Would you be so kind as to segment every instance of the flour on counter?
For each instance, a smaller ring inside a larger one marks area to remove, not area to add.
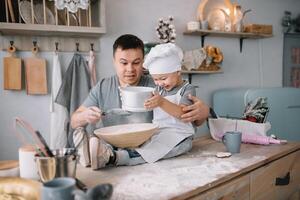
[[[117,180],[117,181],[114,185],[114,191],[112,199],[153,199],[153,196],[157,196],[157,199],[161,199],[161,194],[164,194],[162,198],[171,198],[189,191],[193,188],[195,189],[202,186],[209,184],[221,177],[223,177],[236,172],[265,158],[264,156],[257,156],[246,158],[240,156],[236,154],[228,158],[219,158],[215,157],[216,152],[202,152],[196,156],[200,159],[191,159],[187,153],[186,157],[181,157],[160,161],[158,166],[158,163],[136,166],[132,166],[129,174]]]

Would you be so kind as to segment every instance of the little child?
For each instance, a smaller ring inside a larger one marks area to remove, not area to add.
[[[146,162],[151,163],[163,158],[167,158],[176,156],[185,153],[191,149],[192,145],[192,137],[195,133],[195,129],[191,123],[185,123],[180,120],[180,116],[183,114],[182,107],[193,104],[188,98],[189,94],[195,96],[195,88],[187,82],[182,79],[180,70],[183,56],[182,50],[173,43],[167,43],[158,45],[151,49],[144,62],[144,67],[148,69],[156,85],[156,90],[151,98],[147,100],[144,105],[147,109],[153,109],[153,123],[159,125],[159,132],[155,135],[147,142],[139,148],[135,149],[142,157]]]

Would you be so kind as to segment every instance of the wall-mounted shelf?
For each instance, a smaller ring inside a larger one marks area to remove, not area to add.
[[[0,34],[3,35],[3,40],[1,43],[1,49],[6,49],[12,40],[18,51],[27,51],[31,49],[33,40],[37,42],[38,46],[41,51],[53,51],[55,42],[59,42],[59,51],[73,51],[76,43],[80,43],[80,51],[88,51],[90,48],[90,44],[95,44],[94,48],[95,52],[99,50],[98,39],[99,41],[100,36],[106,32],[105,13],[105,4],[106,0],[98,0],[90,1],[90,5],[85,9],[80,8],[74,13],[69,12],[66,8],[60,10],[55,6],[54,1],[38,0],[28,0],[24,1],[13,1],[10,8],[6,5],[4,16],[6,16],[4,19],[2,16],[0,23]],[[21,6],[21,2],[27,2],[31,3],[31,6]]]
[[[98,37],[102,34],[106,32],[105,27],[94,27],[72,26],[59,25],[39,24],[32,24],[10,23],[5,23],[1,22],[0,25],[0,32],[4,35],[19,35],[40,36],[60,36],[81,37]]]
[[[188,76],[188,80],[190,84],[192,81],[192,75],[195,74],[216,74],[223,73],[223,71],[222,70],[214,71],[202,71],[204,70],[198,71],[194,70],[190,71],[186,70],[181,70],[182,75],[183,74],[187,74]],[[144,75],[145,74],[149,74],[148,70],[143,70]]]
[[[228,32],[218,31],[208,30],[204,30],[198,29],[200,30],[192,31],[187,31],[183,33],[186,35],[190,35],[201,36],[201,46],[204,47],[205,39],[206,36],[224,37],[233,38],[239,38],[240,46],[240,52],[242,52],[243,42],[244,39],[256,39],[269,38],[273,36],[272,34],[265,34],[255,33],[237,32]]]
[[[192,81],[192,75],[197,74],[216,74],[223,73],[223,72],[222,70],[214,71],[192,71],[182,70],[181,73],[183,74],[187,74],[188,76],[188,80],[190,84]]]

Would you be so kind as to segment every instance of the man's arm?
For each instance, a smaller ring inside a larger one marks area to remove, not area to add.
[[[194,122],[196,126],[198,126],[202,125],[204,121],[208,118],[209,114],[209,108],[203,101],[196,97],[191,95],[189,95],[189,99],[194,102],[192,103],[194,104],[187,106],[183,107],[183,112],[186,114],[181,115],[181,120],[185,122]]]
[[[94,106],[90,107],[81,106],[72,114],[71,119],[71,127],[74,129],[85,126],[89,123],[91,123],[93,124],[98,122],[101,118],[101,111],[98,107]]]
[[[182,109],[182,105],[178,105],[171,102],[164,98],[163,98],[162,102],[160,106],[160,108],[164,110],[166,112],[174,117],[179,118],[177,119],[181,119],[181,117],[184,113]]]

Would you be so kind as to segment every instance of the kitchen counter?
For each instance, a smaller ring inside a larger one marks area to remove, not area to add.
[[[195,140],[191,152],[175,158],[160,161],[153,164],[146,164],[135,166],[111,167],[95,171],[90,168],[84,168],[80,166],[77,171],[77,177],[89,187],[102,183],[111,183],[114,188],[112,199],[218,199],[222,198],[229,199],[276,199],[299,198],[300,178],[300,142],[292,142],[282,145],[271,145],[267,146],[247,144],[242,144],[240,153],[227,158],[218,158],[215,156],[216,152],[225,151],[225,146],[221,143],[213,140],[209,137],[202,137]]]

